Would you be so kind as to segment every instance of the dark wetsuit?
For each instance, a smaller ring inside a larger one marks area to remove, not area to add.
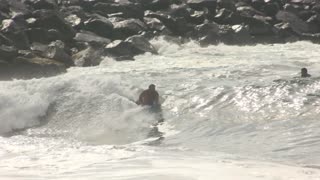
[[[151,106],[156,105],[159,103],[159,93],[158,95],[157,91],[153,91],[148,89],[148,90],[143,91],[140,95],[139,97],[138,104],[141,105],[147,105]]]

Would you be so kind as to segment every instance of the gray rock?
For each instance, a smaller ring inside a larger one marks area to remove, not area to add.
[[[60,41],[55,41],[57,42],[54,42],[49,45],[45,55],[48,58],[56,60],[63,63],[67,66],[71,66],[75,64],[74,63],[70,55],[66,53],[64,43]]]
[[[87,30],[93,32],[98,35],[103,37],[110,38],[112,35],[113,29],[113,25],[111,22],[111,21],[104,17],[103,16],[95,15],[88,20],[84,22],[85,28]]]
[[[187,3],[190,7],[196,10],[202,10],[203,8],[207,8],[211,11],[214,12],[216,10],[217,4],[217,0],[188,0]]]
[[[89,46],[89,47],[79,52],[78,52],[72,56],[73,61],[76,66],[84,67],[89,66],[94,66],[99,65],[102,60],[103,60],[104,54],[104,48],[102,48],[99,46]]]
[[[62,16],[62,15],[55,11],[49,10],[38,10],[34,12],[33,15],[36,20],[33,23],[30,19],[30,21],[33,25],[35,27],[50,29],[56,29],[60,31],[63,39],[65,40],[69,40],[73,38],[74,37],[76,33],[72,26],[67,23],[69,22],[66,22]]]
[[[0,48],[0,59],[4,60],[9,61],[18,56],[18,52],[17,49],[12,46],[1,45]]]
[[[99,36],[89,32],[80,32],[79,34],[78,32],[74,38],[74,40],[81,42],[93,43],[91,42],[93,42],[104,45],[109,44],[111,42],[110,39],[109,39],[102,37]]]
[[[114,26],[113,39],[125,39],[131,36],[139,34],[147,30],[147,28],[144,22],[143,22],[138,19],[128,19],[126,20],[115,23],[114,22]]]
[[[105,49],[106,54],[115,57],[126,57],[123,59],[131,59],[134,57],[133,56],[147,52],[153,53],[157,53],[157,52],[153,46],[142,36],[132,36],[125,40],[118,40],[114,41],[106,46]],[[116,60],[121,60],[124,58],[116,58]]]
[[[111,14],[118,13],[122,13],[123,17],[126,18],[131,18],[142,19],[144,14],[143,12],[144,12],[142,5],[137,3],[96,3],[93,7],[93,9],[94,11],[107,17]]]
[[[56,9],[58,7],[57,4],[56,0],[26,0],[26,2],[25,3],[31,6],[35,9]]]
[[[289,24],[293,31],[299,34],[303,33],[307,33],[311,31],[310,30],[308,24],[299,18],[294,14],[289,12],[283,11],[279,11],[276,16],[277,20],[279,20],[281,21]]]

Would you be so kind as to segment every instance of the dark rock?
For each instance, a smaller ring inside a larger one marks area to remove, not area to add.
[[[8,1],[6,0],[0,0],[0,11],[3,12],[8,13],[9,11],[9,6],[10,8]]]
[[[20,49],[29,49],[30,43],[29,45],[29,41],[27,35],[23,32],[25,31],[14,31],[10,32],[3,33],[6,37],[6,38],[10,39],[10,42],[16,47]]]
[[[8,32],[12,32],[21,31],[22,29],[14,20],[10,19],[5,19],[7,20],[3,20],[2,23],[1,28],[1,32],[5,32],[4,33]]]
[[[0,32],[0,44],[3,44],[8,46],[12,46],[13,44],[12,40],[11,40],[5,36],[5,35]]]
[[[64,13],[64,17],[67,17],[71,15],[75,15],[82,20],[83,19],[87,19],[88,17],[88,16],[84,10],[81,6],[70,6],[66,7],[61,7],[60,10],[63,15]]]
[[[217,0],[217,2],[219,9],[227,9],[234,12],[235,10],[236,12],[236,8],[234,0]]]
[[[315,43],[319,44],[320,42],[320,33],[311,34],[309,33],[305,33],[300,36],[301,38],[301,40],[305,40]]]
[[[11,19],[3,20],[2,22],[2,26],[1,31],[6,38],[9,39],[12,44],[18,48],[23,49],[28,49],[29,47],[29,41],[27,37],[27,36],[23,30],[25,28],[24,24],[25,25],[19,18],[19,16],[18,16],[14,19],[16,20]]]
[[[32,20],[30,20],[34,27],[37,27],[49,29],[56,29],[60,31],[63,39],[65,40],[69,40],[73,38],[75,35],[75,30],[65,21],[61,15],[54,11],[48,10],[38,10],[33,13],[33,14],[36,19],[33,23]]]
[[[158,19],[154,18],[150,18],[146,17],[145,16],[144,21],[146,24],[149,30],[154,31],[160,32],[164,30],[166,28],[162,22]]]
[[[311,17],[307,20],[307,24],[309,25],[310,32],[315,33],[316,33],[320,32],[320,15],[318,14],[315,15]]]
[[[245,25],[246,23],[249,27],[250,34],[255,36],[260,35],[273,35],[274,33],[272,28],[274,27],[267,22],[263,20],[252,17],[245,17],[244,19]]]
[[[264,0],[251,0],[251,3],[252,7],[259,11],[262,11],[265,4]]]
[[[277,19],[284,22],[289,24],[293,31],[300,34],[303,33],[308,33],[310,31],[309,28],[308,24],[299,18],[294,14],[289,12],[283,11],[279,11],[276,16]]]
[[[89,66],[94,66],[99,65],[102,60],[103,60],[104,54],[104,48],[99,46],[89,46],[89,47],[73,55],[72,58],[76,66],[84,67]]]
[[[264,7],[263,11],[267,16],[274,17],[280,9],[279,5],[276,3],[267,3]]]
[[[220,9],[216,15],[214,19],[214,21],[220,24],[232,24],[230,25],[241,24],[243,21],[242,15],[241,17],[237,12],[233,12],[229,10],[225,9]]]
[[[252,17],[255,15],[259,15],[264,16],[264,14],[262,12],[258,11],[253,8],[249,6],[240,6],[242,7],[237,7],[237,11],[241,16]]]
[[[314,15],[317,14],[313,11],[305,10],[303,10],[298,13],[298,17],[302,19],[304,21],[306,21]]]
[[[296,32],[295,33],[292,29],[289,24],[290,23],[279,23],[274,25],[276,33],[277,33],[277,37],[285,43],[290,42],[294,42],[299,40],[299,38],[300,34],[299,36]]]
[[[35,42],[33,43],[32,43],[30,48],[32,51],[32,53],[36,54],[38,56],[45,57],[46,55],[46,53],[48,49],[48,45],[36,42]]]
[[[151,12],[149,11],[150,12],[146,12],[146,17],[156,18],[160,20],[173,34],[181,36],[185,35],[187,32],[191,31],[192,28],[189,26],[184,18],[174,18],[171,16],[160,13],[156,12],[158,13]]]
[[[96,15],[95,16],[91,18],[85,22],[84,21],[85,29],[92,32],[93,32],[98,35],[104,37],[110,38],[112,35],[113,28],[113,24],[106,18],[102,16]]]
[[[136,49],[140,50],[141,53],[149,52],[153,54],[157,54],[157,50],[150,44],[148,40],[141,36],[135,35],[137,36],[132,36],[127,39],[126,38],[126,42],[128,42],[132,44]]]
[[[194,35],[195,37],[199,42],[201,46],[206,46],[210,44],[218,44],[220,40],[219,37],[220,28],[218,24],[212,23],[206,23],[199,25],[195,27],[194,31]]]
[[[234,25],[233,27],[232,25],[233,34],[232,32],[233,39],[232,44],[243,45],[251,44],[253,40],[250,34],[250,31],[248,26],[240,25]]]
[[[64,43],[60,41],[58,41],[51,43],[48,47],[48,48],[46,52],[46,57],[52,59],[56,60],[63,63],[68,66],[70,66],[74,65],[72,59],[69,54],[66,53]]]
[[[55,9],[57,8],[57,4],[56,0],[27,0],[25,3],[31,6],[35,9]]]
[[[131,18],[142,19],[144,14],[144,11],[141,4],[135,3],[117,3],[119,4],[111,3],[96,3],[93,8],[96,12],[105,16],[108,17],[109,14],[120,13],[122,13],[124,18]]]
[[[106,53],[112,56],[117,57],[132,57],[136,55],[141,54],[146,52],[157,53],[155,49],[144,37],[140,36],[134,36],[130,37],[124,41],[120,40],[117,40],[107,45],[105,48]]]
[[[292,4],[285,4],[283,8],[284,8],[284,11],[292,13],[296,15],[298,15],[299,11],[303,10],[303,8],[301,6]]]
[[[315,5],[314,5],[311,10],[316,12],[320,14],[320,3]]]
[[[83,25],[82,19],[77,16],[78,15],[72,14],[64,18],[66,21],[67,22],[75,29],[79,29],[81,25]]]
[[[141,4],[142,4],[142,5],[144,9],[145,10],[149,10],[156,11],[166,9],[171,5],[171,0],[138,0],[137,2]]]
[[[170,13],[168,15],[175,17],[175,18],[180,17],[188,19],[190,19],[190,14],[195,10],[193,10],[189,8],[187,7],[189,6],[183,5],[175,5],[175,4],[170,6],[170,9],[166,10]]]
[[[109,39],[101,37],[89,32],[80,32],[79,34],[78,32],[74,38],[75,41],[83,42],[92,43],[92,42],[104,45],[109,44],[111,41]]]
[[[49,29],[48,32],[48,37],[49,41],[64,40],[62,33],[56,29]]]
[[[0,77],[4,80],[9,80],[13,78],[23,79],[34,78],[38,78],[51,76],[59,74],[66,72],[66,68],[65,65],[59,62],[52,60],[44,58],[39,57],[29,58],[22,57],[18,57],[14,59],[13,63],[7,64],[6,67],[0,67],[0,73],[1,73]]]
[[[0,47],[0,59],[2,59],[8,61],[9,61],[18,56],[18,52],[17,49],[12,46],[8,46],[2,45]]]
[[[44,43],[49,43],[50,41],[48,35],[48,31],[46,29],[38,28],[30,28],[25,31],[28,38],[30,42],[31,43],[35,42]]]
[[[133,35],[136,35],[146,30],[147,28],[144,22],[143,22],[138,19],[129,19],[115,23],[114,24],[114,31],[113,36],[114,34],[114,39],[125,39]]]
[[[31,13],[31,12],[26,5],[27,4],[22,3],[24,2],[20,0],[9,0],[7,1],[9,5],[9,10],[11,14],[20,14],[27,15]],[[2,3],[1,1],[0,3]]]
[[[203,11],[193,11],[193,12],[190,16],[188,20],[189,23],[196,24],[198,25],[201,24],[205,21],[205,12]]]
[[[203,8],[207,8],[208,10],[214,14],[215,14],[216,9],[217,5],[217,1],[215,0],[188,0],[187,3],[192,9],[199,10],[203,10]]]

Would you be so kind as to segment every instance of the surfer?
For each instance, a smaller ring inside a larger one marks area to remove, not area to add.
[[[309,75],[308,72],[307,68],[302,68],[301,71],[301,77],[303,78],[307,77],[311,77],[310,73]]]
[[[145,106],[149,106],[150,108],[150,112],[155,113],[157,114],[157,118],[158,122],[154,125],[148,135],[148,137],[158,137],[162,138],[162,132],[159,131],[158,126],[160,123],[164,122],[164,118],[163,118],[161,106],[159,102],[159,95],[155,88],[155,86],[154,84],[150,84],[148,89],[143,91],[140,95],[138,101],[135,103],[138,105]]]
[[[140,95],[138,101],[136,102],[138,105],[142,105],[142,106],[146,105],[151,106],[158,106],[159,104],[159,95],[157,91],[155,90],[155,86],[154,84],[150,84],[148,89],[143,91]]]

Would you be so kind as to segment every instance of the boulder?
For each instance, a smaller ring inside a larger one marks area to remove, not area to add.
[[[33,13],[34,19],[29,19],[28,23],[29,21],[30,26],[42,28],[51,29],[56,29],[60,31],[58,32],[61,32],[62,37],[64,40],[68,40],[72,39],[75,35],[76,32],[75,31],[72,27],[72,26],[68,24],[69,23],[65,21],[61,14],[60,15],[57,11],[47,10],[38,10]]]
[[[265,1],[263,0],[251,0],[251,6],[255,9],[259,11],[261,11],[263,8],[265,4]]]
[[[277,20],[284,22],[289,24],[293,31],[299,34],[303,33],[307,33],[310,32],[308,24],[302,20],[294,14],[290,12],[284,11],[279,11],[276,16]]]
[[[196,24],[198,25],[203,23],[204,22],[206,17],[205,16],[205,12],[203,11],[193,11],[190,15],[190,16],[188,20],[189,23]]]
[[[187,23],[185,18],[173,18],[172,16],[157,12],[152,12],[148,11],[145,16],[148,17],[152,18],[156,18],[160,20],[174,35],[183,36],[188,32],[190,32],[192,29],[188,23]]]
[[[105,51],[107,55],[110,55],[114,57],[125,57],[125,59],[132,59],[133,56],[147,52],[153,53],[157,53],[156,49],[142,36],[132,36],[125,40],[116,40],[109,44],[105,47]],[[116,60],[121,60],[122,58],[118,59]]]
[[[284,43],[290,42],[294,42],[299,40],[299,35],[295,32],[292,29],[289,24],[290,23],[277,23],[279,24],[275,24],[274,27],[277,34],[278,39],[282,41]]]
[[[39,42],[35,42],[33,43],[32,43],[30,48],[32,51],[32,53],[36,54],[38,56],[45,57],[46,55],[46,53],[48,49],[48,45],[47,44],[37,43]]]
[[[207,8],[209,11],[214,13],[216,9],[217,5],[217,0],[188,0],[187,3],[192,9],[199,10],[203,10],[203,8]]]
[[[56,60],[63,63],[67,66],[71,66],[75,64],[74,63],[70,55],[66,53],[65,48],[65,46],[63,42],[59,41],[54,41],[56,42],[53,42],[49,45],[45,55],[48,58]]]
[[[18,0],[7,0],[7,2],[9,5],[9,10],[10,14],[19,14],[28,15],[32,12],[31,11],[27,6],[27,5],[22,2],[24,1]],[[2,3],[1,1],[0,3]]]
[[[67,22],[75,29],[80,29],[81,27],[82,25],[83,27],[83,22],[81,18],[74,14],[71,14],[64,18],[66,22]]]
[[[44,58],[38,57],[30,58],[22,57],[18,57],[14,59],[13,63],[6,64],[4,68],[1,64],[0,67],[0,71],[1,75],[0,76],[2,80],[9,80],[13,78],[23,79],[36,78],[47,77],[59,74],[66,72],[66,66],[63,64],[59,62],[52,60]]]
[[[125,39],[131,36],[136,35],[137,35],[142,32],[147,30],[146,24],[138,19],[128,19],[126,20],[114,23],[113,39]]]
[[[0,45],[3,44],[1,45],[13,46],[13,44],[12,40],[11,40],[4,35],[4,34],[0,32]]]
[[[89,66],[94,66],[99,65],[102,60],[103,60],[104,54],[104,48],[100,46],[92,45],[90,45],[90,46],[83,50],[78,52],[72,56],[73,61],[76,66],[84,67]]]
[[[232,28],[233,31],[232,36],[233,36],[232,43],[230,44],[243,45],[247,45],[252,43],[253,41],[253,39],[250,33],[249,27],[245,25],[233,25]]]
[[[148,10],[157,11],[167,9],[171,4],[171,0],[139,0],[136,2],[143,5],[141,6],[145,9],[143,10]]]
[[[0,48],[0,59],[7,61],[9,61],[18,56],[18,51],[15,47],[11,46],[1,45]]]
[[[279,5],[276,3],[267,3],[264,7],[263,11],[267,16],[274,17],[280,9]]]
[[[35,42],[44,43],[48,43],[50,42],[48,30],[41,28],[28,28],[25,32],[30,42],[31,43]]]
[[[229,25],[241,24],[243,22],[243,18],[237,12],[233,12],[227,9],[223,9],[225,8],[219,10],[214,18],[214,21],[220,24],[231,24]]]
[[[93,32],[98,35],[103,37],[110,38],[112,35],[113,29],[113,25],[111,22],[111,21],[104,17],[99,15],[95,15],[91,17],[91,18],[84,22],[85,30]]]
[[[249,29],[251,35],[257,36],[266,35],[272,35],[274,34],[273,30],[273,26],[264,20],[264,19],[252,17],[244,17],[244,19],[243,20],[246,25],[248,25]]]
[[[56,0],[26,0],[25,3],[31,6],[35,9],[56,9],[58,7],[57,4]]]
[[[166,27],[165,26],[159,19],[155,18],[150,18],[146,17],[145,16],[144,21],[150,31],[155,31],[159,32],[163,31]]]
[[[144,14],[143,12],[144,12],[142,5],[137,3],[97,3],[93,6],[93,10],[98,13],[107,17],[111,14],[118,13],[122,13],[123,17],[126,18],[131,18],[142,19]]]
[[[203,23],[205,24],[197,25],[194,29],[194,36],[199,42],[201,46],[206,46],[210,44],[218,44],[220,40],[219,41],[219,36],[220,28],[218,24],[214,23]]]
[[[217,0],[217,4],[219,9],[227,9],[233,12],[236,11],[236,8],[234,0]]]
[[[91,42],[97,43],[103,45],[109,44],[111,42],[110,39],[109,39],[96,35],[93,33],[83,31],[78,33],[77,33],[75,37],[74,38],[75,41],[82,42],[93,43]]]
[[[24,31],[17,31],[15,32],[9,32],[3,33],[7,39],[10,39],[11,44],[15,46],[16,48],[23,49],[29,49],[30,44],[27,36]]]

